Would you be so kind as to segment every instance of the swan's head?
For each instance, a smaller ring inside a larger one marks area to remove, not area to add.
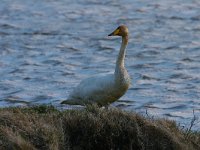
[[[119,27],[110,34],[107,36],[123,36],[123,37],[128,35],[128,28],[124,25],[120,25]]]

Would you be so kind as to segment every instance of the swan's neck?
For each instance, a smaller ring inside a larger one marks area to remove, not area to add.
[[[124,69],[124,62],[126,50],[126,47],[128,43],[128,35],[124,36],[122,36],[122,41],[120,49],[116,63],[115,73],[120,72],[118,71]]]

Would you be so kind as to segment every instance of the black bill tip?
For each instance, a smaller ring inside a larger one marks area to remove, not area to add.
[[[111,33],[107,36],[113,36],[113,33]]]

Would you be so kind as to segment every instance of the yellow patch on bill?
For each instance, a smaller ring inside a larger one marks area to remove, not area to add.
[[[121,30],[117,29],[114,31],[114,35],[118,35],[120,31]]]

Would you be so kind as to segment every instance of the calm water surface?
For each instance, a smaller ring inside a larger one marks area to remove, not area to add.
[[[188,125],[193,115],[193,109],[197,118],[200,114],[200,4],[200,0],[162,0],[158,1],[148,0],[126,0],[122,2],[118,2],[114,0],[87,0],[83,1],[79,0],[62,0],[58,1],[50,0],[2,0],[0,7],[0,107],[13,106],[27,106],[35,104],[52,104],[58,107],[61,100],[66,99],[70,91],[83,79],[89,76],[100,74],[113,73],[115,66],[115,60],[119,50],[121,38],[106,37],[120,24],[125,24],[129,27],[130,35],[129,44],[127,48],[126,66],[132,79],[132,85],[128,92],[117,102],[112,105],[124,109],[144,113],[147,111],[151,116],[165,117],[176,120],[183,125]],[[199,123],[195,128],[200,129]]]

